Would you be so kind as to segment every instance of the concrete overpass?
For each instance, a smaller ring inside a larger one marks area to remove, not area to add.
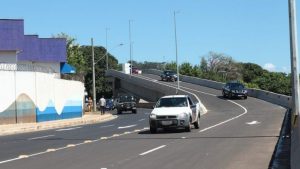
[[[146,100],[155,102],[160,96],[176,93],[176,86],[172,83],[167,83],[161,82],[158,76],[162,72],[157,70],[147,70],[143,71],[144,75],[127,75],[117,71],[110,70],[105,74],[109,77],[112,77],[115,84],[115,90],[122,89],[132,93]],[[290,139],[291,134],[290,131],[290,123],[288,113],[285,113],[285,124],[283,116],[281,120],[277,121],[278,124],[268,124],[274,126],[276,125],[283,126],[282,130],[277,133],[279,138],[277,146],[274,145],[274,152],[271,161],[281,161],[283,166],[288,165],[295,169],[300,165],[298,158],[300,156],[299,141],[299,128],[295,127],[293,129],[292,139]],[[221,100],[221,92],[217,92],[223,87],[223,83],[216,82],[202,79],[185,76],[181,76],[180,79],[184,85],[179,92],[179,94],[187,94],[192,96],[195,100],[200,98],[204,105],[208,107],[210,114],[212,106],[218,107],[220,103],[216,100]],[[251,111],[258,113],[262,113],[265,111],[272,111],[275,107],[287,110],[283,112],[289,112],[291,105],[291,97],[257,89],[249,89],[249,96],[253,98],[246,101],[249,106],[248,109],[254,109]],[[210,89],[216,89],[214,95],[218,97],[213,101],[195,93],[211,94]],[[201,86],[204,90],[198,91],[185,86],[192,86],[195,85]],[[267,107],[264,105],[265,101],[273,104],[272,106],[268,105]],[[287,162],[288,159],[291,159],[291,162]],[[282,139],[280,136],[286,137]],[[212,102],[216,104],[212,105]],[[290,154],[291,158],[288,158]]]

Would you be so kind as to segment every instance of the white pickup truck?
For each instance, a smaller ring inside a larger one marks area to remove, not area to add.
[[[200,121],[200,107],[199,103],[195,104],[193,102],[189,96],[185,95],[172,95],[168,96],[165,96],[159,99],[150,115],[149,119],[150,127],[150,132],[152,133],[156,133],[158,128],[181,128],[185,129],[186,133],[191,131],[191,125],[193,124],[196,129],[199,129]]]

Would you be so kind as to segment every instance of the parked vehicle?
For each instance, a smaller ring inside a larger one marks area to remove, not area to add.
[[[227,97],[230,99],[235,97],[236,98],[242,98],[247,99],[248,92],[247,90],[242,83],[236,82],[232,81],[234,82],[229,82],[225,84],[225,85],[222,89],[222,94],[224,98],[228,98]]]
[[[112,110],[116,107],[114,107],[114,103],[113,99],[106,99],[106,110]]]
[[[200,107],[199,103],[195,104],[188,95],[171,95],[169,96],[165,96],[159,99],[149,117],[150,131],[152,133],[156,133],[158,128],[181,128],[185,129],[186,133],[191,131],[191,125],[193,124],[196,129],[199,129],[200,121]]]
[[[162,81],[170,81],[174,82],[178,80],[178,78],[176,72],[168,70],[164,71],[160,76]]]
[[[116,105],[117,113],[120,114],[124,111],[133,111],[131,112],[135,114],[137,113],[136,104],[137,99],[133,96],[129,95],[123,95],[119,97],[118,96],[116,103]]]

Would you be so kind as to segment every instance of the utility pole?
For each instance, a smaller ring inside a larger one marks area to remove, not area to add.
[[[107,41],[108,37],[108,32],[109,28],[106,28],[106,70],[110,69],[108,67],[108,45]]]
[[[93,71],[92,69],[93,81],[93,111],[96,112],[96,96],[95,81],[95,68],[94,53],[93,38],[91,38],[92,55],[92,67]]]
[[[296,4],[295,0],[289,0],[289,18],[290,38],[290,46],[291,64],[292,84],[292,112],[294,116],[295,114],[295,118],[293,122],[293,123],[297,122],[297,119],[299,115],[299,83],[298,64],[298,57],[297,38],[297,32],[296,13]]]
[[[133,67],[132,62],[132,47],[131,32],[131,20],[129,20],[129,41],[130,55],[130,78],[132,75],[132,65]]]
[[[174,25],[175,39],[175,44],[176,58],[177,72],[177,86],[176,93],[178,93],[180,87],[179,84],[179,71],[178,56],[177,41],[177,36],[176,21],[176,13],[174,10]]]

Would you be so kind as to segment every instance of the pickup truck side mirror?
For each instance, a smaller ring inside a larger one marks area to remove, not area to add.
[[[196,108],[196,104],[192,105],[191,104],[190,108]]]

